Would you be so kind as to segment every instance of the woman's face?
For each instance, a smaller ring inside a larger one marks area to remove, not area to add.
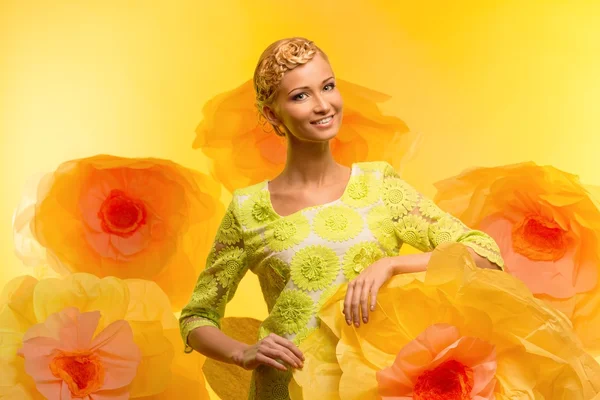
[[[336,86],[333,72],[329,63],[319,52],[314,58],[305,64],[286,72],[281,82],[273,105],[264,110],[268,118],[275,126],[283,124],[288,134],[301,141],[314,142],[327,141],[335,137],[341,125],[343,110],[343,103],[342,98]]]

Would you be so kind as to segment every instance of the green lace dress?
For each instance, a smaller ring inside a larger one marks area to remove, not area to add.
[[[269,314],[261,326],[258,340],[272,332],[287,338],[298,344],[318,326],[316,314],[320,307],[335,291],[340,284],[353,279],[365,268],[382,257],[397,255],[402,244],[406,243],[422,251],[432,251],[439,243],[451,241],[461,242],[502,268],[503,262],[496,244],[492,238],[482,232],[470,229],[457,219],[441,210],[430,200],[424,197],[399,177],[391,165],[384,162],[353,163],[350,180],[341,198],[333,202],[304,209],[285,217],[278,216],[271,205],[267,181],[236,191],[220,226],[205,270],[200,274],[190,301],[180,315],[180,330],[188,352],[193,350],[186,344],[189,332],[198,327],[209,325],[218,327],[227,303],[232,298],[241,279],[249,269],[258,276]],[[281,372],[269,367],[260,367],[254,371],[249,399],[266,400],[284,400],[289,398],[287,387],[291,372]]]

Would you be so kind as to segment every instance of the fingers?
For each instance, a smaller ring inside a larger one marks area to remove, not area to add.
[[[357,279],[355,285],[352,297],[351,304],[352,319],[356,327],[360,327],[360,310],[359,312],[360,301],[364,284],[363,280]]]
[[[376,306],[377,296],[379,288],[379,286],[377,285],[373,285],[370,292],[371,292],[371,296],[370,307],[371,311],[374,311]]]
[[[351,325],[352,321],[351,303],[354,290],[355,281],[350,281],[352,282],[349,282],[344,302],[344,310],[343,312],[345,316],[346,322],[349,325]]]
[[[287,369],[285,366],[278,362],[274,359],[267,356],[263,354],[257,354],[255,360],[260,364],[267,365],[279,370],[283,371],[287,371]]]
[[[374,283],[370,281],[366,281],[363,286],[363,288],[360,297],[360,306],[362,314],[362,319],[364,323],[368,323],[369,315],[369,294]]]
[[[290,341],[275,334],[270,334],[259,343],[255,360],[259,363],[271,366],[283,371],[287,371],[287,368],[280,362],[282,362],[295,368],[303,368],[303,356],[299,349]]]
[[[289,365],[295,368],[301,368],[302,363],[291,351],[280,345],[275,345],[278,347],[272,347],[265,350],[263,354],[268,356],[270,358],[276,360],[280,360]]]
[[[353,281],[349,282],[344,303],[344,313],[347,324],[350,326],[353,322],[356,327],[360,326],[361,311],[362,312],[363,322],[367,324],[369,313],[368,309],[369,305],[369,294],[372,283],[368,283],[363,279],[358,278]]]
[[[283,346],[288,349],[296,356],[299,361],[304,361],[304,357],[303,354],[297,346],[291,341],[275,334],[271,334],[270,336],[272,337],[275,342],[276,343]]]

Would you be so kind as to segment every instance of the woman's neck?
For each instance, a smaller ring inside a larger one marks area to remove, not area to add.
[[[329,142],[321,143],[297,142],[291,144],[288,140],[286,165],[279,178],[290,186],[307,186],[316,188],[329,185],[336,182],[345,175],[346,168],[337,163],[334,159],[330,149]]]

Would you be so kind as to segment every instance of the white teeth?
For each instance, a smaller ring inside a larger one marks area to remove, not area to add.
[[[332,116],[331,116],[329,117],[328,117],[319,121],[318,121],[313,124],[325,124],[329,122],[332,118]]]

